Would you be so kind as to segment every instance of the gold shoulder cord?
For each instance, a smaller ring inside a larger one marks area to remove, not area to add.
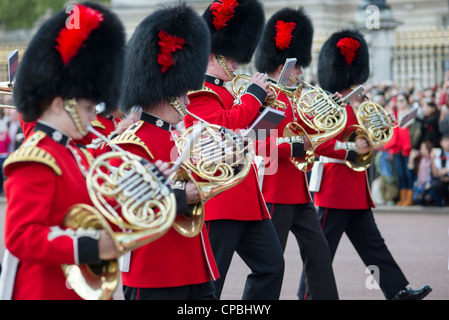
[[[89,166],[93,163],[94,159],[93,155],[84,148],[79,148],[82,152],[86,158]]]
[[[60,176],[62,172],[55,159],[50,153],[41,148],[37,147],[38,142],[44,138],[46,134],[41,131],[37,131],[18,149],[10,155],[8,157],[4,163],[3,166],[4,169],[9,165],[22,162],[36,162],[44,164],[52,168],[55,173]]]
[[[208,86],[203,85],[203,88],[199,90],[192,90],[188,92],[188,96],[197,94],[206,93],[213,95],[220,103],[222,105],[223,105],[222,101],[219,95],[214,91],[207,87]]]
[[[95,120],[91,122],[91,124],[94,128],[95,127],[102,129],[106,129],[106,128],[100,121],[96,120]]]
[[[117,144],[132,144],[137,145],[143,148],[148,154],[151,158],[151,159],[155,159],[154,158],[151,152],[145,143],[135,134],[143,124],[144,123],[141,119],[140,121],[138,121],[132,125],[124,132],[120,135],[114,138],[110,143]]]

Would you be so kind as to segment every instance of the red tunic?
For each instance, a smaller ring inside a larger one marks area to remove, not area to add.
[[[314,193],[314,202],[316,206],[337,209],[367,209],[374,206],[370,193],[367,171],[357,172],[349,168],[346,164],[340,163],[325,163],[322,178],[320,191]],[[346,160],[348,154],[347,150],[336,148],[337,141],[342,141],[345,129],[341,134],[334,138],[321,144],[316,150],[316,154],[336,159]],[[346,108],[348,119],[345,128],[358,123],[352,107],[348,104]]]
[[[191,238],[183,237],[173,227],[161,238],[131,252],[131,262],[129,272],[122,272],[122,281],[124,285],[137,288],[162,288],[204,283],[211,280],[216,280],[219,276],[218,271],[210,245],[205,225],[202,231],[198,236]],[[120,136],[112,141],[119,144],[123,149],[150,161],[161,160],[165,162],[174,161],[178,155],[171,132],[141,120],[132,125]]]
[[[80,203],[92,205],[87,189],[85,179],[71,151],[63,145],[53,140],[40,131],[30,136],[18,150],[10,156],[4,166],[6,177],[5,188],[7,203],[5,230],[5,247],[20,260],[16,276],[13,294],[13,299],[21,300],[26,299],[38,300],[45,299],[57,300],[66,299],[81,299],[73,290],[68,288],[61,264],[74,264],[77,255],[76,240],[69,232],[64,232],[63,221],[66,214],[71,206]],[[49,154],[46,159],[54,159],[54,163],[46,164],[33,158],[26,150],[40,150],[38,155]],[[83,153],[72,144],[73,149],[77,152],[84,167],[88,169],[88,163]],[[37,146],[29,147],[30,141],[34,141]]]
[[[234,97],[225,87],[205,82],[205,89],[195,92],[189,94],[190,103],[188,107],[189,111],[210,123],[222,126],[235,131],[239,129],[246,129],[256,117],[262,102],[258,100],[255,95],[248,93],[243,94],[237,102]],[[246,178],[236,186],[223,192],[207,201],[205,205],[206,220],[226,219],[239,220],[260,220],[270,218],[264,199],[258,184],[257,170],[254,165]],[[192,126],[197,120],[187,115],[184,119],[186,128]]]
[[[301,204],[311,202],[311,197],[308,189],[308,185],[306,175],[295,166],[290,159],[292,150],[290,143],[277,144],[276,141],[278,136],[282,137],[284,130],[288,123],[295,121],[293,110],[289,99],[284,93],[280,93],[278,99],[286,104],[286,109],[280,109],[286,116],[276,129],[265,142],[259,146],[259,155],[263,155],[262,151],[267,153],[266,162],[266,167],[262,189],[265,200],[269,203],[294,204]],[[268,147],[265,143],[269,143]]]

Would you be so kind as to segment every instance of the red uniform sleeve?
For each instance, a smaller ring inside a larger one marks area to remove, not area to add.
[[[352,141],[348,141],[345,137],[348,133],[347,129],[353,125],[358,125],[357,119],[351,106],[347,105],[346,107],[348,120],[345,127],[343,131],[337,136],[324,142],[317,147],[315,151],[316,155],[320,155],[336,159],[354,161],[357,157],[357,146],[356,142]]]
[[[316,155],[318,156],[322,155],[331,158],[343,160],[354,160],[357,155],[357,145],[353,142],[349,142],[340,140],[336,138],[334,138],[324,142],[317,147],[315,151]]]
[[[235,101],[231,108],[227,109],[224,107],[222,102],[213,94],[202,92],[196,93],[189,95],[190,103],[188,107],[189,111],[193,113],[209,123],[220,125],[229,129],[239,129],[246,128],[256,117],[263,102],[259,100],[261,96],[259,92],[255,94],[249,88],[247,92],[241,95],[239,99]],[[188,115],[185,118],[186,127],[190,127],[197,120]]]
[[[5,228],[5,244],[9,251],[22,261],[27,262],[51,264],[71,264],[75,263],[74,241],[71,236],[63,232],[59,225],[63,221],[57,221],[52,213],[52,203],[57,200],[53,196],[57,187],[55,174],[51,168],[45,165],[36,163],[28,163],[20,165],[20,170],[12,168],[5,184],[5,189],[7,193],[7,206]]]

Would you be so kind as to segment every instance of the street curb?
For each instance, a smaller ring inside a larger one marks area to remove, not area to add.
[[[405,206],[385,205],[376,205],[376,207],[372,209],[374,213],[386,213],[384,212],[393,213],[420,213],[427,212],[430,214],[445,214],[449,215],[449,206],[441,207],[429,207],[413,205],[411,206]],[[0,196],[0,203],[6,204],[6,199],[4,196]]]
[[[376,206],[373,210],[374,213],[378,212],[401,213],[421,213],[426,212],[430,214],[445,214],[449,215],[449,208],[448,206],[440,207],[420,206],[416,205],[408,206],[383,205],[376,205]]]

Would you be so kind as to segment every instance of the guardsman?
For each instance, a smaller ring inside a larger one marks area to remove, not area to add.
[[[136,29],[128,44],[125,62],[125,72],[123,81],[122,98],[119,104],[122,112],[126,114],[137,106],[143,108],[140,120],[131,125],[126,131],[112,141],[125,150],[152,162],[158,161],[171,162],[177,160],[178,152],[174,142],[177,137],[174,126],[183,120],[183,111],[188,103],[187,91],[201,88],[208,59],[210,44],[210,35],[202,18],[189,6],[183,4],[158,10],[143,20]],[[122,269],[122,282],[124,286],[124,295],[126,300],[187,300],[216,299],[213,283],[219,276],[204,224],[199,234],[182,235],[173,227],[163,236],[155,241],[131,252],[130,256]],[[194,181],[173,185],[177,196],[177,211],[180,215],[188,212],[188,204],[193,205],[199,201],[199,193]]]
[[[374,204],[371,198],[368,179],[366,170],[362,171],[353,170],[346,164],[346,160],[360,168],[358,155],[364,155],[371,151],[372,147],[362,135],[357,135],[353,138],[345,138],[350,131],[344,130],[341,134],[319,146],[316,153],[321,155],[320,162],[324,163],[320,190],[314,193],[314,204],[319,207],[318,214],[322,228],[328,242],[332,259],[344,231],[366,266],[376,266],[379,270],[380,280],[379,285],[387,299],[410,300],[423,299],[432,289],[427,285],[417,290],[407,288],[408,282],[400,268],[394,260],[381,235],[375,222],[372,210]],[[344,97],[356,86],[365,83],[369,76],[369,53],[367,44],[363,36],[359,32],[350,30],[342,30],[331,35],[324,44],[319,54],[318,69],[318,80],[321,87],[325,90],[332,92],[339,91]],[[356,116],[356,108],[351,105],[346,105],[347,121],[346,128],[358,124]]]
[[[61,264],[79,264],[100,262],[100,259],[113,259],[116,255],[112,240],[105,231],[77,230],[67,229],[63,221],[70,207],[79,203],[92,205],[86,185],[85,175],[89,167],[89,154],[77,148],[72,139],[81,140],[87,133],[87,128],[96,115],[95,106],[103,101],[110,111],[117,103],[122,75],[125,43],[124,29],[119,19],[108,9],[98,4],[84,3],[73,5],[72,10],[62,10],[43,24],[31,41],[18,69],[14,90],[14,101],[22,119],[30,123],[37,121],[24,144],[4,162],[4,169],[7,179],[5,186],[7,205],[5,228],[5,253],[0,285],[1,299],[23,299],[42,300],[81,299],[67,284]],[[67,22],[75,21],[77,28]]]
[[[285,250],[289,232],[294,234],[299,246],[306,278],[306,297],[300,295],[299,299],[338,299],[338,295],[332,268],[332,263],[327,242],[321,229],[308,188],[308,182],[305,173],[297,168],[291,159],[305,156],[304,144],[299,141],[305,136],[296,136],[300,140],[290,139],[284,139],[283,134],[285,127],[291,122],[297,122],[307,131],[307,126],[300,119],[286,94],[279,91],[277,99],[284,104],[277,103],[274,106],[285,113],[285,118],[276,129],[277,135],[272,134],[265,144],[260,144],[260,148],[264,148],[263,153],[269,155],[266,161],[267,173],[264,177],[262,191],[283,249]],[[258,71],[268,73],[271,81],[276,82],[282,72],[286,58],[293,58],[297,59],[292,75],[295,80],[301,76],[302,70],[310,64],[312,58],[311,52],[314,29],[312,22],[302,7],[297,9],[285,8],[273,14],[266,24],[262,40],[255,55],[255,65]],[[270,167],[275,168],[273,173],[269,173]],[[289,80],[288,86],[293,86],[293,81]]]
[[[264,22],[264,11],[261,3],[256,0],[224,0],[212,2],[205,11],[203,15],[211,33],[212,45],[203,89],[189,93],[190,104],[188,110],[208,123],[219,125],[234,131],[247,128],[257,116],[268,92],[267,75],[256,72],[252,77],[249,85],[239,97],[235,96],[223,85],[234,78],[234,73],[240,65],[250,62],[263,30]],[[227,273],[235,251],[251,270],[246,282],[242,298],[251,300],[278,299],[282,284],[284,268],[284,261],[281,247],[260,189],[256,169],[252,167],[246,178],[236,186],[210,199],[205,205],[205,211],[211,243],[221,277],[215,283],[217,297],[220,298]],[[197,120],[188,114],[184,121],[187,128],[193,125]]]

